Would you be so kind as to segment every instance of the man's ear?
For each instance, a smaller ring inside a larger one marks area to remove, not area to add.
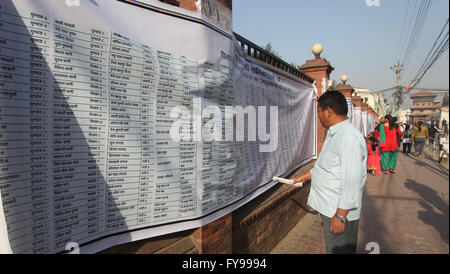
[[[332,116],[333,114],[334,113],[332,109],[328,107],[327,106],[324,110],[325,118],[326,116],[329,120]]]

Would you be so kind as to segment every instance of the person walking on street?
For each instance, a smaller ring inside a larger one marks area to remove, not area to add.
[[[322,149],[313,169],[305,174],[294,178],[294,183],[311,181],[311,187],[308,199],[308,205],[319,212],[322,219],[327,253],[331,254],[342,253],[356,253],[358,233],[358,227],[362,202],[362,195],[367,176],[367,150],[365,141],[360,131],[354,127],[347,117],[348,108],[345,96],[338,91],[326,91],[318,100],[318,116],[321,123],[327,130],[326,138]]]
[[[385,174],[396,173],[395,169],[396,167],[398,153],[399,141],[401,139],[402,133],[401,131],[395,123],[396,122],[396,118],[390,115],[386,115],[384,123],[380,125],[380,131],[374,137],[379,138],[379,142],[381,151],[381,166]]]
[[[412,130],[410,129],[410,125],[407,124],[403,133],[402,139],[403,147],[403,152],[404,154],[408,154],[411,153],[412,141],[411,137],[412,135]]]
[[[429,136],[428,141],[429,139],[429,143],[432,147],[434,144],[434,142],[436,137],[436,133],[438,133],[438,130],[435,125],[434,121],[432,121],[429,129]]]
[[[369,172],[373,175],[377,176],[381,176],[382,174],[380,159],[379,151],[378,146],[378,142],[376,138],[372,136],[370,136],[367,145],[367,156],[368,154],[367,161],[367,168]]]
[[[398,124],[398,125],[401,131],[404,132],[406,128],[406,124],[405,124],[401,122]]]
[[[425,126],[423,121],[419,121],[418,125],[414,130],[412,134],[412,136],[414,143],[414,148],[417,157],[421,156],[423,154],[423,150],[427,139],[429,137],[429,133],[427,127]]]

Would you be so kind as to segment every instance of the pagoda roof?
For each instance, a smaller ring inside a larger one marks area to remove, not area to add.
[[[436,97],[437,95],[428,91],[424,90],[421,91],[411,96],[411,98],[424,97]]]

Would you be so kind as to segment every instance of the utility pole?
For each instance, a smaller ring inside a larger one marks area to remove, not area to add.
[[[401,72],[403,69],[403,65],[401,65],[399,61],[398,61],[397,65],[391,67],[392,71],[393,69],[397,76],[397,91],[394,95],[394,103],[396,106],[396,110],[400,109],[403,102],[403,93],[402,95],[403,90],[402,90],[400,82],[401,78]]]

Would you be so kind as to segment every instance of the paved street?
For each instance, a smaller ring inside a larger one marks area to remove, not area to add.
[[[358,240],[358,253],[369,253],[378,251],[382,254],[408,254],[449,253],[449,171],[427,157],[407,156],[399,153],[396,175],[373,176],[369,174],[364,193]],[[305,216],[296,226],[270,253],[275,254],[325,254],[325,246],[320,218],[317,213],[312,211]]]

